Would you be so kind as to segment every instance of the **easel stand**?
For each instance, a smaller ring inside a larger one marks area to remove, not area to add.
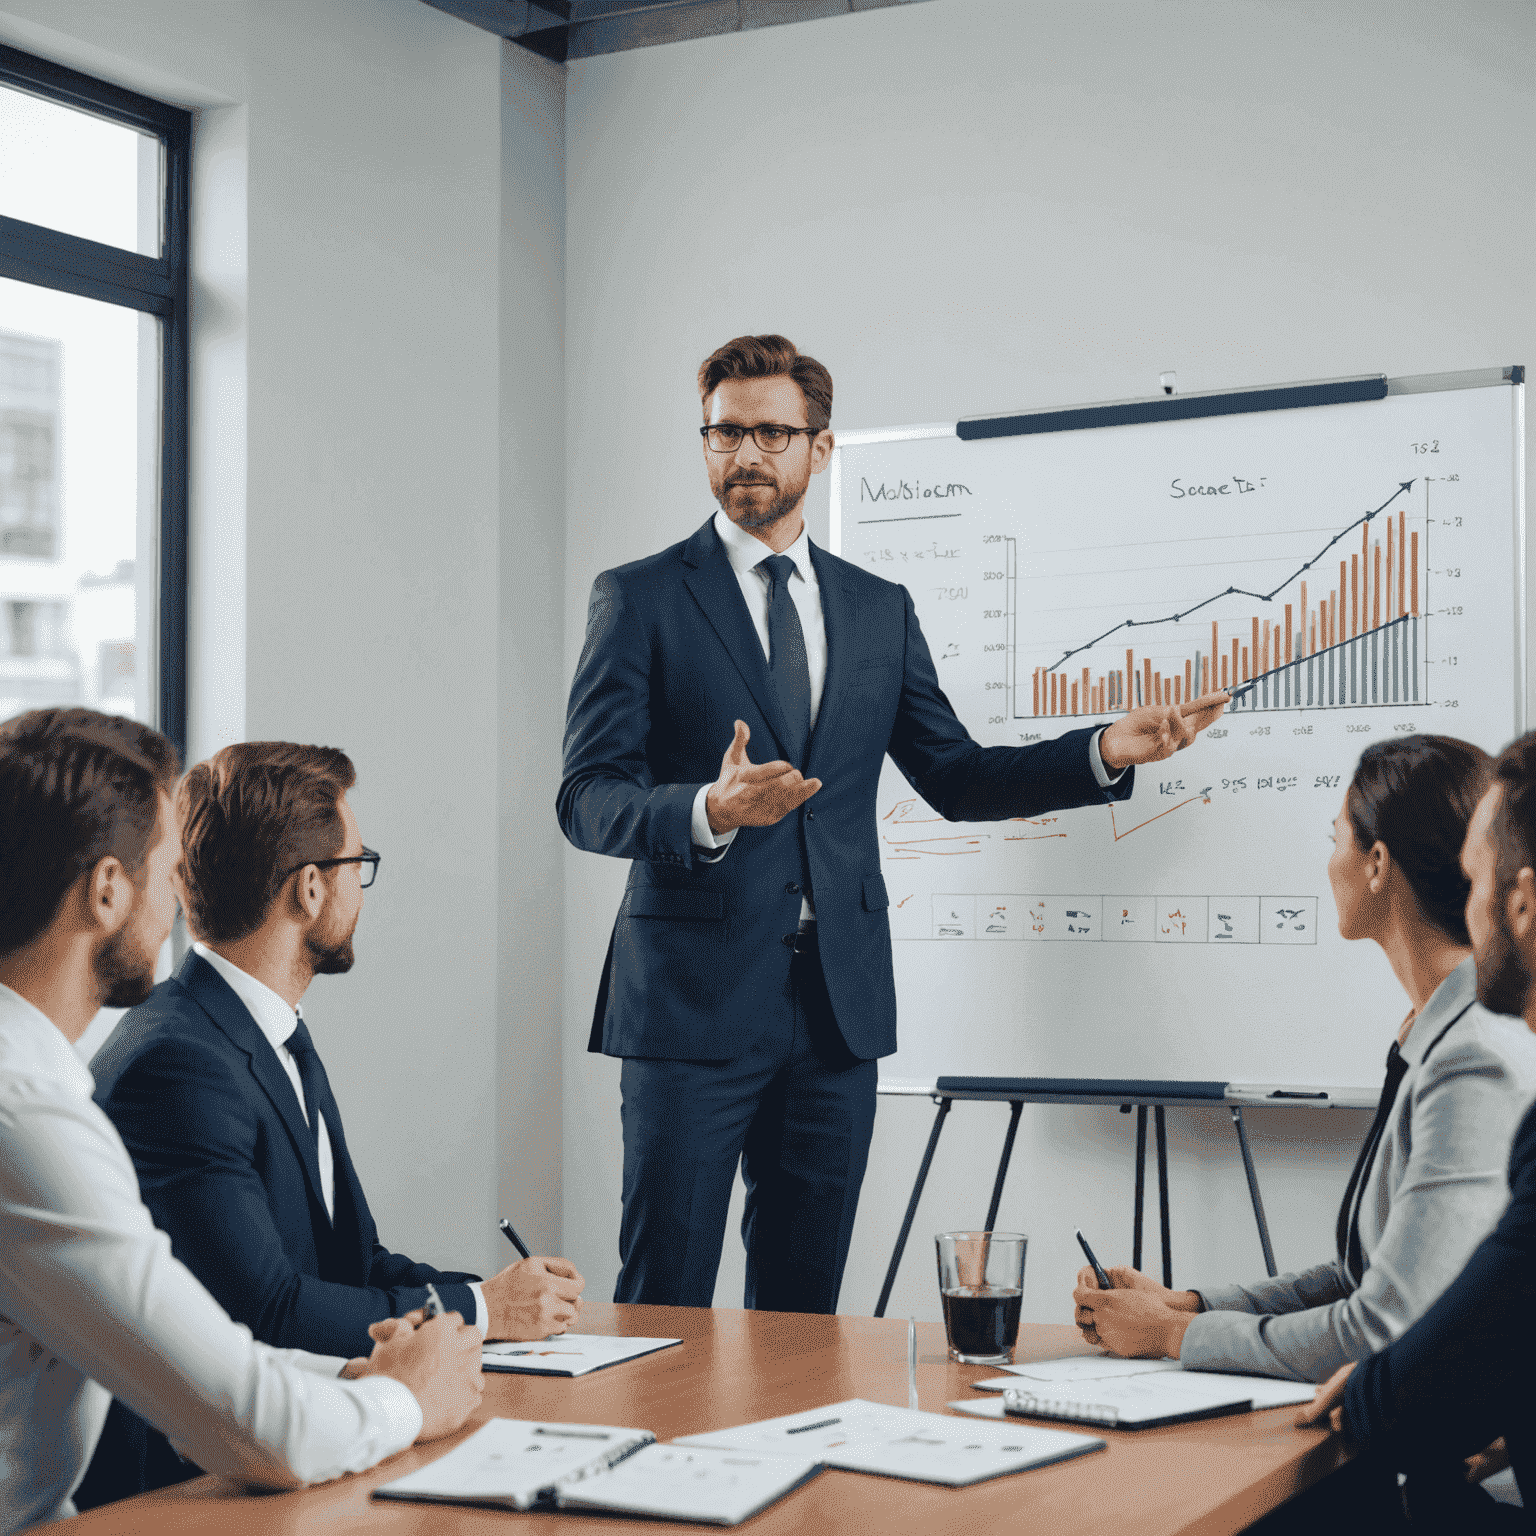
[[[1238,1139],[1264,1260],[1270,1277],[1277,1273],[1259,1185],[1239,1103],[1230,1102],[1228,1084],[1078,1079],[940,1078],[931,1090],[917,1089],[939,1105],[874,1314],[883,1317],[946,1118],[955,1102],[1008,1102],[1010,1115],[984,1229],[994,1228],[1024,1104],[1117,1105],[1124,1114],[1137,1109],[1137,1127],[1132,1267],[1142,1268],[1147,1109],[1153,1109],[1158,1173],[1163,1286],[1172,1289],[1172,1270],[1165,1110],[1170,1107],[1228,1107]]]

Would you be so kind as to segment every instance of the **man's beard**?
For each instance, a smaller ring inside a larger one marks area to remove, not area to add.
[[[769,527],[796,509],[803,499],[807,487],[803,485],[793,490],[784,490],[767,505],[759,510],[750,510],[740,517],[730,519],[744,529],[755,531]],[[727,516],[732,517],[727,504],[730,492],[737,484],[754,484],[767,485],[764,481],[749,482],[735,481],[723,485],[717,499]]]
[[[1500,911],[1497,915],[1486,953],[1475,956],[1478,1001],[1493,1013],[1512,1016],[1523,1016],[1532,985],[1532,974]]]
[[[344,974],[351,969],[355,961],[353,936],[350,932],[339,944],[325,945],[309,935],[305,941],[313,974]]]
[[[93,975],[102,1006],[114,1008],[132,1008],[146,1001],[154,987],[155,955],[147,955],[135,947],[136,936],[130,924],[126,923],[102,943],[92,962]]]

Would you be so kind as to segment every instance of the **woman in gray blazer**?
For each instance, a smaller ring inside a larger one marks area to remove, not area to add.
[[[1392,1343],[1431,1306],[1496,1223],[1508,1200],[1506,1168],[1513,1131],[1536,1094],[1536,1038],[1517,1020],[1494,1015],[1477,1004],[1475,972],[1463,914],[1468,886],[1458,861],[1468,822],[1489,780],[1490,760],[1480,749],[1449,737],[1414,735],[1373,744],[1363,754],[1337,819],[1328,871],[1343,937],[1378,942],[1411,1004],[1388,1054],[1386,1080],[1376,1116],[1347,1186],[1336,1224],[1336,1256],[1311,1268],[1251,1283],[1172,1292],[1133,1268],[1112,1268],[1113,1291],[1099,1291],[1091,1267],[1078,1272],[1076,1320],[1088,1339],[1124,1356],[1175,1357],[1186,1367],[1318,1381]]]

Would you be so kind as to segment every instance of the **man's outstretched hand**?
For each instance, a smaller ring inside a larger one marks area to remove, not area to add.
[[[1130,765],[1160,761],[1193,743],[1197,734],[1220,717],[1231,695],[1222,689],[1181,705],[1144,705],[1128,712],[1105,729],[1099,740],[1099,751],[1105,767],[1111,773],[1117,773]]]
[[[787,761],[779,760],[753,765],[745,753],[751,732],[744,721],[736,720],[734,738],[723,756],[719,778],[708,789],[705,805],[710,829],[718,835],[742,826],[766,826],[775,824],[807,801],[822,787],[820,779],[807,779]]]

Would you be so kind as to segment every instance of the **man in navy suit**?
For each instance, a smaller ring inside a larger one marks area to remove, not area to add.
[[[264,1343],[353,1359],[370,1352],[370,1325],[421,1309],[433,1284],[445,1306],[492,1338],[529,1339],[563,1331],[576,1317],[583,1280],[566,1259],[534,1257],[509,1266],[491,1279],[433,1268],[392,1252],[381,1243],[346,1142],[340,1112],[299,1004],[314,975],[347,972],[354,962],[353,936],[379,856],[364,846],[346,792],[355,780],[353,764],[336,748],[245,742],[189,770],[178,795],[184,838],[178,890],[197,943],[173,976],[127,1013],[92,1062],[97,1101],[115,1124],[135,1164],[143,1198],[180,1259],[232,1315]],[[166,1480],[160,1447],[139,1448],[140,1427],[117,1403],[87,1483],[111,1473],[113,1492],[135,1491],[124,1463],[144,1460],[148,1485]]]
[[[924,800],[950,820],[996,820],[1125,798],[1132,789],[1131,765],[1170,756],[1219,715],[1226,696],[1135,710],[1112,723],[1025,748],[983,748],[970,738],[942,692],[907,590],[811,546],[801,514],[806,487],[832,453],[830,374],[781,336],[737,337],[700,367],[705,468],[721,511],[682,544],[597,577],[570,699],[558,812],[566,837],[579,848],[633,860],[601,980],[589,1049],[622,1058],[624,1165],[618,1301],[710,1305],[737,1159],[746,1185],[747,1307],[834,1312],[873,1126],[877,1059],[896,1050],[896,999],[874,811],[879,774],[887,752]],[[751,761],[751,741],[772,761]]]

